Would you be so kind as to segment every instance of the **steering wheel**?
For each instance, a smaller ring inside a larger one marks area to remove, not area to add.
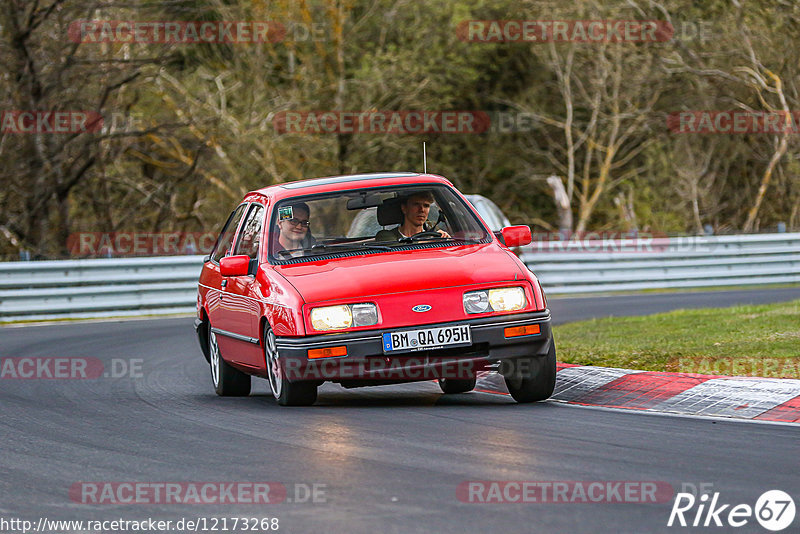
[[[428,230],[415,234],[410,238],[414,240],[423,239],[429,237],[443,237],[441,233],[437,230]]]

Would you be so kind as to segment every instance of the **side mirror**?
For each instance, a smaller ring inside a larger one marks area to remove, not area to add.
[[[514,226],[506,227],[501,230],[501,234],[504,242],[507,247],[511,248],[523,246],[530,244],[532,241],[532,237],[530,227],[525,225]]]
[[[250,266],[251,258],[246,255],[238,255],[236,256],[231,256],[223,257],[220,261],[220,272],[222,276],[245,276],[250,274]]]

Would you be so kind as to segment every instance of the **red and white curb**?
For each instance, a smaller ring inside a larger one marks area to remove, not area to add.
[[[571,404],[690,415],[740,418],[756,420],[800,423],[800,380],[747,377],[734,377],[696,374],[642,371],[566,364],[559,363],[555,389],[551,399]],[[494,393],[507,393],[503,378],[495,372],[479,378],[476,389]]]

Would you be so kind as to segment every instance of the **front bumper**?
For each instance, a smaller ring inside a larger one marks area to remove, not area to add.
[[[552,339],[550,312],[541,312],[485,317],[448,323],[429,324],[409,327],[405,330],[440,327],[452,325],[469,325],[473,344],[468,346],[448,347],[410,352],[384,354],[382,340],[383,332],[403,330],[402,328],[309,336],[297,338],[281,337],[276,340],[281,372],[290,380],[338,381],[345,385],[372,385],[442,378],[465,379],[474,377],[477,372],[488,369],[500,361],[509,362],[515,359],[547,355]],[[308,350],[346,346],[347,356],[308,360]],[[504,332],[507,327],[539,325],[539,334],[507,338]]]

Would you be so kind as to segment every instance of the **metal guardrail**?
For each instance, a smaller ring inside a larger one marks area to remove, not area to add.
[[[520,257],[538,276],[548,295],[637,290],[787,283],[800,283],[800,233],[707,237],[548,242],[538,241],[523,248]],[[177,256],[171,257],[51,261],[0,263],[0,323],[13,321],[153,315],[194,313],[198,278],[203,256]]]
[[[175,256],[169,257],[49,261],[0,263],[0,322],[70,318],[86,318],[194,313],[197,294],[197,283],[204,256]]]
[[[607,241],[547,242],[536,242],[524,248],[520,257],[537,276],[548,294],[575,294],[579,293],[762,284],[800,283],[800,233],[647,239],[645,238]]]

